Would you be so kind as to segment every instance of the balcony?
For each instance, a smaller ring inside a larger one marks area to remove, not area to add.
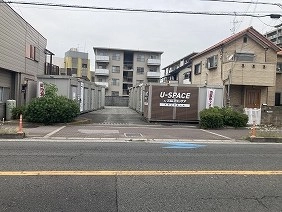
[[[96,62],[103,63],[109,63],[110,59],[110,57],[109,56],[97,55],[96,56],[95,60],[96,58]]]
[[[104,88],[108,88],[109,87],[109,83],[107,82],[95,82],[96,85],[106,87]]]
[[[96,69],[95,71],[95,75],[98,76],[109,76],[109,70],[107,69]]]
[[[276,81],[276,64],[266,63],[241,62],[229,62],[224,64],[223,63],[222,69],[223,67],[223,79],[228,79],[228,75],[230,74],[230,84],[233,85],[243,85],[264,86],[274,86]]]
[[[147,65],[150,66],[160,66],[161,64],[161,60],[159,59],[148,59],[147,61]]]
[[[160,78],[160,72],[147,72],[147,76],[146,74],[147,78]]]
[[[132,83],[133,81],[133,77],[123,77],[123,82],[126,83]]]

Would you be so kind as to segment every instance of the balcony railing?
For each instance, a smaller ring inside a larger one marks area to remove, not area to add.
[[[96,69],[95,71],[95,75],[100,76],[109,76],[109,70],[107,69]]]
[[[96,82],[94,83],[100,86],[105,86],[103,87],[108,88],[109,87],[109,83],[107,82]]]
[[[244,85],[265,86],[273,86],[275,85],[276,77],[276,64],[266,63],[241,62],[235,62],[237,63],[231,62],[226,63],[222,65],[223,73],[223,79],[230,79],[229,83],[233,85]]]
[[[131,77],[123,77],[123,82],[128,83],[132,83],[133,82],[133,78]]]
[[[147,72],[147,78],[160,78],[160,72]]]
[[[161,60],[159,59],[148,59],[147,61],[147,65],[154,66],[160,66],[161,64]]]
[[[101,63],[102,62],[109,63],[110,59],[110,57],[108,56],[100,55],[96,55],[96,62],[100,62]]]

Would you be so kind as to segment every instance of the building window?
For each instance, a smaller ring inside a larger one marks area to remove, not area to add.
[[[113,96],[119,96],[119,92],[117,91],[112,91],[111,94]]]
[[[117,79],[113,78],[112,81],[112,85],[117,86],[119,86],[119,79]]]
[[[196,75],[201,74],[201,63],[197,63],[199,64],[194,65],[194,74]]]
[[[158,67],[150,67],[149,72],[157,72],[158,71]]]
[[[243,61],[250,62],[254,62],[255,55],[252,53],[235,53],[235,61]]]
[[[0,87],[0,102],[6,102],[9,98],[10,100],[10,88],[6,87]]]
[[[137,74],[141,74],[139,75],[144,74],[144,67],[137,67]]]
[[[106,69],[106,65],[100,65],[99,64],[98,69]]]
[[[120,73],[120,66],[112,66],[112,73]]]
[[[75,76],[77,75],[77,68],[72,68],[71,70],[71,74]]]
[[[247,36],[244,36],[243,39],[243,43],[247,43],[248,39]]]
[[[0,102],[4,102],[4,88],[2,87],[0,87]]]
[[[150,55],[150,59],[159,59],[158,55],[156,55],[152,54],[154,55]]]
[[[218,56],[217,55],[213,55],[212,57],[207,58],[207,69],[212,69],[217,67],[218,61]]]
[[[108,56],[108,53],[103,51],[101,51],[97,53],[97,55],[102,56]]]
[[[87,68],[87,64],[82,64],[82,68]]]
[[[159,79],[148,79],[148,83],[158,83],[159,81]]]
[[[146,61],[145,60],[145,55],[143,54],[138,54],[137,57],[137,61],[142,62]]]
[[[275,106],[281,106],[281,93],[275,93]]]
[[[39,49],[36,47],[32,45],[26,45],[26,58],[28,58],[37,62],[39,61]]]
[[[112,58],[112,60],[119,61],[120,61],[120,53],[113,53]]]
[[[184,79],[189,79],[190,81],[191,77],[191,73],[190,72],[186,72],[185,74],[184,72]]]

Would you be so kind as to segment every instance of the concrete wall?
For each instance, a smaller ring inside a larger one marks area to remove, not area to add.
[[[282,107],[280,106],[262,106],[261,115],[261,124],[264,125],[269,125],[282,126]]]
[[[127,97],[121,96],[106,96],[105,99],[105,106],[122,106],[127,107],[129,103],[129,97],[125,96]]]

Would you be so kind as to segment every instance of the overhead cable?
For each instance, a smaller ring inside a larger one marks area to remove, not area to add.
[[[0,0],[0,3],[14,4],[29,5],[39,6],[58,7],[68,8],[85,9],[98,10],[115,11],[136,12],[156,13],[173,14],[195,15],[200,15],[221,16],[235,16],[233,15],[240,16],[244,16],[255,17],[259,18],[276,15],[277,16],[282,16],[282,14],[263,14],[265,15],[257,14],[250,14],[238,12],[204,12],[184,11],[164,10],[154,10],[144,9],[124,8],[103,7],[92,6],[78,5],[61,4],[53,3],[31,2],[15,1],[5,1],[1,2]]]

